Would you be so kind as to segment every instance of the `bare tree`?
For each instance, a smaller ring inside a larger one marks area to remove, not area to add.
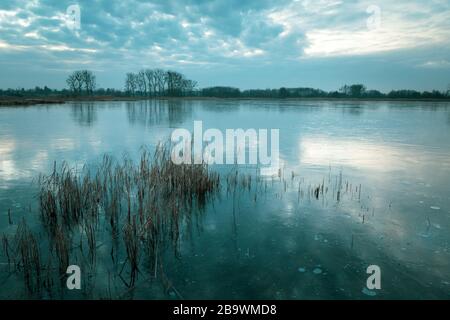
[[[183,82],[183,94],[186,95],[192,95],[194,91],[197,86],[197,81],[186,79],[184,79]]]
[[[81,77],[83,85],[84,85],[85,91],[88,94],[92,94],[96,87],[96,78],[94,74],[91,71],[87,70],[82,70],[81,73]]]
[[[70,91],[72,92],[76,92],[77,89],[76,78],[74,73],[73,73],[69,75],[66,81],[66,82],[68,86]]]
[[[75,94],[80,95],[84,93],[88,94],[92,94],[96,87],[96,77],[91,71],[87,70],[82,70],[80,71],[75,71],[69,75],[66,81],[70,91],[71,91]]]
[[[134,73],[128,73],[126,74],[125,87],[125,91],[129,94],[134,95],[136,90],[137,85],[136,84],[136,77]]]
[[[151,69],[146,69],[145,71],[145,75],[147,79],[148,91],[149,95],[157,96],[156,95],[157,87],[158,85],[155,73],[155,71]]]
[[[140,70],[136,76],[136,80],[140,96],[141,95],[147,96],[147,83],[145,74],[144,70]]]
[[[164,70],[160,69],[156,69],[154,70],[155,78],[157,83],[158,91],[158,95],[161,96],[165,94],[165,89],[167,82],[167,78],[166,73]]]
[[[167,83],[168,93],[171,96],[181,96],[183,92],[184,78],[182,74],[175,71],[167,71],[166,75],[167,79]]]

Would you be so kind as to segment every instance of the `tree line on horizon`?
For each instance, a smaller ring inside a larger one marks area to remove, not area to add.
[[[237,88],[229,87],[212,87],[201,89],[200,96],[207,97],[214,97],[225,98],[229,97],[238,98],[279,98],[283,99],[288,98],[364,98],[379,99],[383,98],[396,99],[450,99],[450,89],[445,92],[441,92],[436,90],[420,92],[413,90],[393,90],[386,94],[376,90],[368,90],[363,84],[354,84],[352,85],[344,85],[337,91],[326,91],[319,89],[301,87],[297,88],[288,88],[282,87],[278,89],[255,89],[241,90]]]
[[[173,96],[190,96],[195,94],[194,92],[197,86],[197,82],[186,78],[185,75],[175,71],[158,69],[143,69],[136,73],[130,72],[126,74],[125,83],[125,87],[124,89],[126,93],[132,96],[146,96],[150,97]]]
[[[363,98],[378,99],[382,98],[397,99],[450,99],[450,85],[448,90],[443,92],[437,90],[420,92],[415,90],[393,90],[388,93],[383,93],[377,90],[370,90],[363,84],[344,85],[337,91],[326,91],[319,89],[301,87],[295,88],[282,87],[277,89],[250,89],[242,90],[238,88],[227,86],[217,86],[202,88],[197,88],[197,82],[189,79],[181,73],[172,70],[154,69],[143,69],[135,73],[131,72],[126,73],[123,90],[111,88],[97,88],[96,75],[90,70],[80,70],[72,72],[66,79],[67,89],[58,90],[54,89],[37,87],[33,89],[0,89],[0,97],[11,97],[88,96],[138,97],[189,97],[234,98],[277,98],[281,99],[290,98]]]

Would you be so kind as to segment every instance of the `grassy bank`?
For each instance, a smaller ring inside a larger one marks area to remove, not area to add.
[[[34,98],[26,97],[0,97],[0,106],[26,106],[42,104],[63,104],[67,102],[78,101],[82,102],[83,101],[130,101],[148,99],[145,97],[130,97],[108,96],[84,96],[80,97],[60,96],[56,96],[54,97],[38,97]]]

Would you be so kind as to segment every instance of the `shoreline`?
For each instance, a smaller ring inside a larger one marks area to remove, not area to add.
[[[295,101],[328,101],[351,102],[438,102],[449,103],[450,99],[412,99],[400,98],[396,99],[390,98],[355,98],[347,97],[343,98],[323,97],[297,97],[293,98],[241,97],[166,97],[134,97],[104,96],[85,96],[81,97],[48,97],[44,98],[38,97],[33,98],[17,97],[0,97],[0,107],[29,106],[47,104],[63,104],[73,102],[86,102],[109,101],[131,101],[154,100],[196,100],[215,101],[213,100],[225,101],[229,100],[234,101]]]
[[[24,106],[28,106],[46,104],[64,104],[70,102],[85,102],[108,101],[128,101],[147,100],[147,97],[123,97],[101,96],[85,96],[83,97],[44,97],[46,98],[38,97],[4,97],[6,98],[0,97],[0,107]]]

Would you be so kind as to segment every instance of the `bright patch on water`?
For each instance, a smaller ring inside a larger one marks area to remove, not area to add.
[[[313,269],[313,273],[316,274],[321,274],[322,273],[322,269],[318,268],[314,268],[316,269]]]

